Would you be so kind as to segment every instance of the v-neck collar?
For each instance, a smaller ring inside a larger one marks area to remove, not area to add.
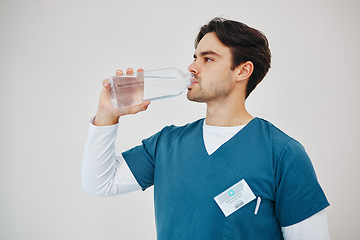
[[[228,141],[233,137],[246,126],[246,124],[237,126],[229,127],[223,127],[211,126],[206,124],[206,121],[203,121],[203,140],[205,147],[206,150],[208,154],[209,155],[213,154],[217,149]]]
[[[191,161],[193,165],[204,178],[206,179],[210,177],[228,165],[231,160],[230,158],[225,158],[221,157],[222,153],[223,155],[230,154],[225,151],[228,151],[235,147],[238,148],[243,147],[241,144],[241,140],[243,135],[247,135],[251,129],[259,120],[257,117],[253,119],[230,139],[219,147],[216,151],[209,155],[206,149],[204,140],[203,135],[203,126],[205,118],[198,122],[198,130],[194,137],[196,144],[198,144],[199,148],[191,154]]]
[[[203,127],[205,123],[205,118],[200,121],[201,127],[200,132],[202,133],[198,134],[201,136],[201,150],[205,152],[208,157],[210,157],[219,151],[222,151],[219,149],[227,147],[225,145],[232,141],[235,141],[232,139],[236,139],[237,137],[237,135],[241,135],[240,133],[244,131],[248,126],[249,125],[256,119],[258,118],[256,117],[254,118],[242,128],[234,135],[229,139],[217,148],[212,154],[208,154],[208,152],[207,152],[204,138],[204,134]]]

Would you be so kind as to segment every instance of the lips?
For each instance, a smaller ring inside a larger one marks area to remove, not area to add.
[[[194,85],[198,83],[198,80],[197,82],[193,76],[191,79],[191,81],[188,87],[188,90],[191,90]]]

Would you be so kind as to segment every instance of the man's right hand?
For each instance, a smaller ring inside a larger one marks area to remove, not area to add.
[[[110,85],[107,78],[103,82],[103,89],[101,90],[99,103],[96,115],[94,122],[94,125],[101,126],[113,125],[118,123],[119,117],[130,114],[135,114],[139,112],[143,111],[147,109],[151,101],[145,101],[138,105],[131,106],[119,108],[114,108],[110,100],[108,89]],[[128,68],[125,74],[133,74],[133,68]],[[119,76],[124,74],[121,70],[117,70],[115,74]],[[142,72],[144,69],[138,69],[137,72]]]

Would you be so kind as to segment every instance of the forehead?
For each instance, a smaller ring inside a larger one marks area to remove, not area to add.
[[[198,55],[198,53],[206,52],[211,51],[215,52],[219,55],[221,56],[225,56],[227,55],[231,56],[231,53],[230,48],[223,44],[218,38],[215,32],[209,32],[211,33],[207,33],[200,41],[195,51],[195,54]]]

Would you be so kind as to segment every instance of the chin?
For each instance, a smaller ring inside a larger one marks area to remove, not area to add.
[[[187,99],[190,101],[200,103],[206,102],[202,99],[200,99],[195,97],[187,96]]]
[[[195,101],[196,103],[196,99],[188,95],[187,94],[187,99],[190,101]]]
[[[189,97],[189,95],[187,95],[187,99],[190,101],[194,101],[192,97]]]
[[[201,95],[203,94],[195,93],[197,92],[192,89],[189,89],[188,93],[187,91],[187,99],[190,101],[197,102],[199,103],[206,102],[205,98],[203,98],[205,97]]]

